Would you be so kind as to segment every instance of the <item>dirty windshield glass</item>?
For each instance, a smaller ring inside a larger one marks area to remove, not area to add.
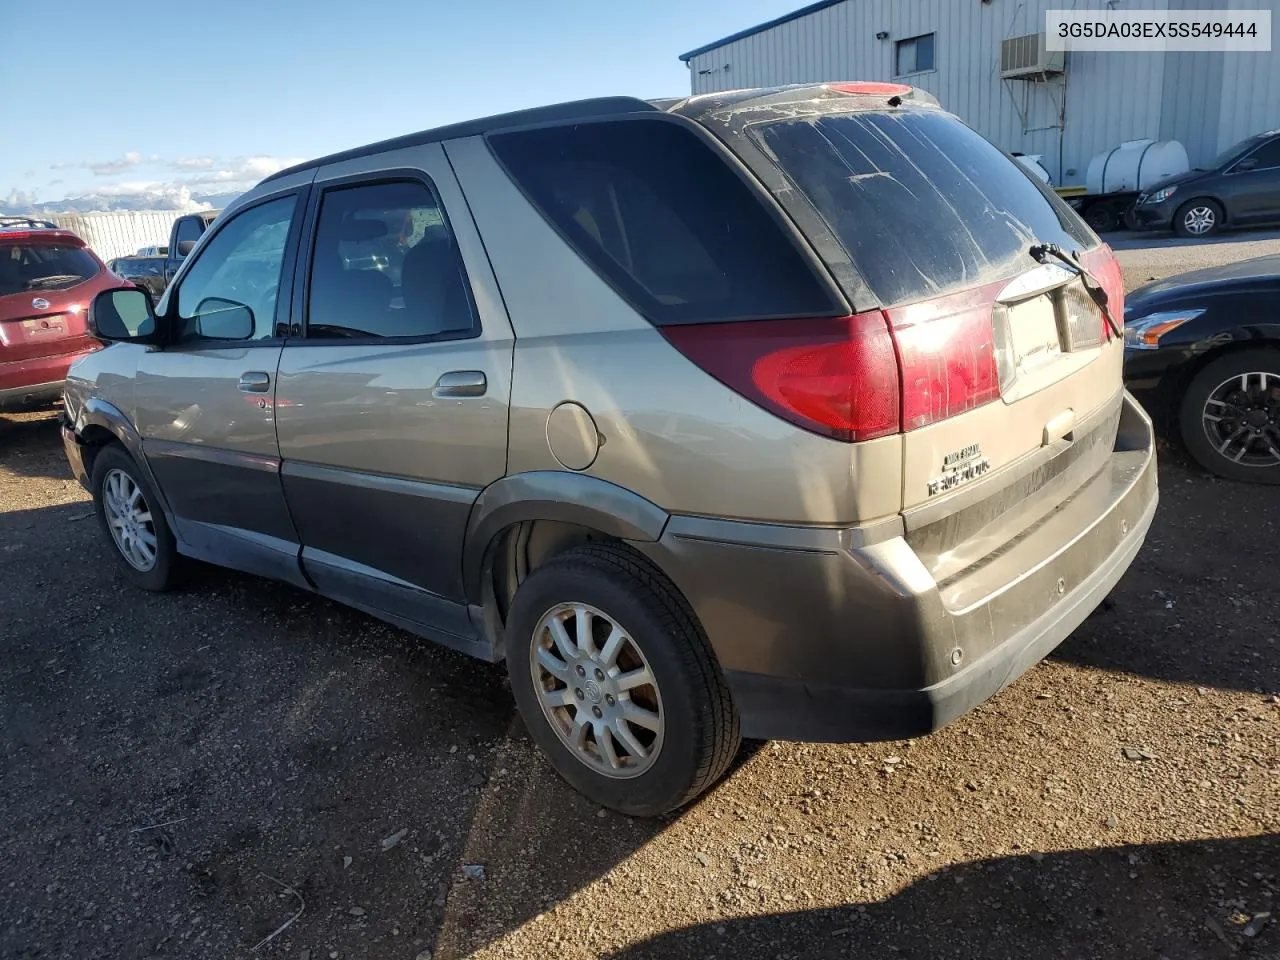
[[[1026,252],[1033,242],[1052,242],[1074,250],[1095,242],[1066,204],[1052,200],[1001,151],[956,119],[935,110],[831,114],[764,125],[754,134],[823,216],[876,296],[886,305],[910,301],[1010,275],[1034,265]]]

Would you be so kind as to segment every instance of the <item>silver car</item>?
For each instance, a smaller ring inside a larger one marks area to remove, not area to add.
[[[271,176],[227,209],[196,246],[157,305],[137,289],[100,295],[90,312],[94,331],[113,345],[78,362],[67,384],[63,441],[75,473],[88,487],[123,574],[144,589],[164,590],[190,557],[274,578],[347,604],[485,661],[506,660],[515,699],[531,734],[563,777],[599,803],[638,816],[670,811],[705,791],[730,765],[742,737],[848,741],[923,736],[995,693],[1060,643],[1109,592],[1138,552],[1158,502],[1150,422],[1121,387],[1123,280],[1110,250],[1051,192],[923,93],[889,84],[822,84],[648,102],[621,97],[560,105],[432,130],[322,158]]]

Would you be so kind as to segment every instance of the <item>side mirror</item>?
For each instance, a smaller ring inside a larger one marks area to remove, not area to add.
[[[103,291],[96,295],[90,305],[87,320],[90,333],[100,340],[123,342],[149,342],[156,334],[157,322],[150,296],[146,291],[135,287]]]
[[[203,299],[197,306],[194,319],[197,335],[203,339],[235,341],[245,340],[251,337],[255,328],[255,318],[252,310],[244,304],[217,297]]]
[[[196,240],[185,240],[177,243],[177,254],[179,259],[185,259],[190,253],[195,246],[197,242]]]
[[[1246,157],[1238,162],[1235,167],[1234,172],[1246,172],[1254,169],[1258,166],[1258,161],[1256,157]]]

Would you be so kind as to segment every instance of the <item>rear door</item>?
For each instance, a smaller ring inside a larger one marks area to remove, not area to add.
[[[903,506],[909,526],[930,527],[945,534],[923,548],[943,577],[1035,521],[1030,511],[1052,509],[1112,448],[1120,403],[1122,347],[1073,270],[1039,264],[1031,251],[1038,244],[1053,243],[1104,275],[1114,317],[1121,318],[1123,287],[1113,256],[1071,211],[1000,151],[946,112],[926,107],[814,113],[805,117],[760,123],[746,133],[799,191],[780,193],[783,204],[810,206],[796,218],[812,220],[813,210],[836,238],[869,291],[850,288],[851,299],[874,297],[882,307],[895,343],[902,382]]]
[[[298,540],[286,508],[280,480],[280,459],[276,439],[275,380],[289,311],[293,265],[307,188],[295,185],[247,206],[219,225],[162,300],[165,322],[174,333],[165,349],[145,352],[138,362],[135,390],[137,423],[145,454],[174,512],[177,533],[191,553],[213,562],[305,585],[297,564]]]
[[[441,146],[434,144],[385,155],[346,161],[322,169],[316,178],[306,258],[298,270],[299,305],[293,319],[301,337],[291,336],[282,354],[277,392],[278,426],[285,495],[301,538],[304,568],[324,593],[353,604],[455,634],[470,633],[461,584],[461,553],[467,518],[482,488],[505,474],[513,336],[488,260]]]

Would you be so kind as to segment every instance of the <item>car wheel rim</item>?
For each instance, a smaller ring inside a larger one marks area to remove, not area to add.
[[[1280,375],[1264,372],[1250,372],[1237,375],[1221,383],[1210,394],[1204,405],[1202,417],[1206,437],[1221,457],[1237,465],[1264,468],[1280,465]]]
[[[1216,215],[1211,208],[1204,206],[1199,206],[1188,211],[1184,218],[1184,225],[1190,234],[1201,235],[1212,229],[1216,221]]]
[[[530,656],[535,689],[544,715],[562,742],[581,763],[606,776],[617,778],[637,777],[650,769],[663,748],[665,714],[656,678],[640,646],[620,624],[598,609],[582,603],[564,603],[546,612],[535,627]]]
[[[155,567],[157,555],[157,538],[151,510],[139,485],[126,473],[119,469],[111,469],[103,480],[103,504],[109,530],[119,552],[132,567],[143,573],[149,572]]]

